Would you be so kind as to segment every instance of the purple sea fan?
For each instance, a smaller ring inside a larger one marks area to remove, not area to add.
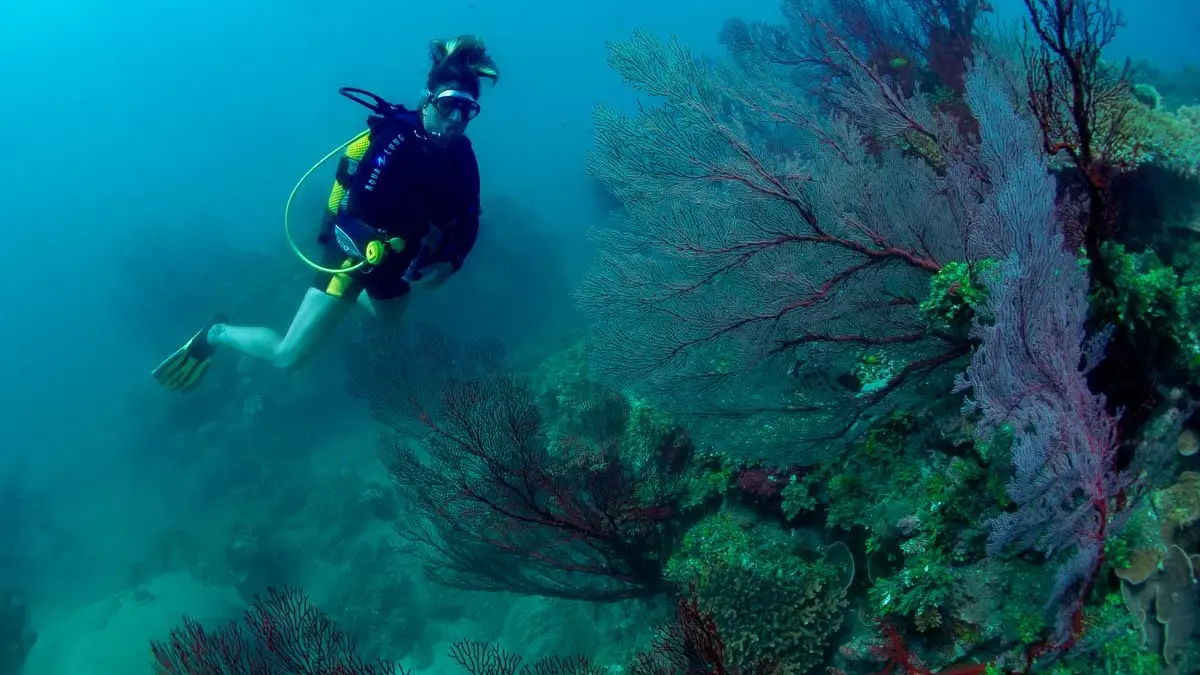
[[[984,277],[989,295],[973,333],[981,343],[957,388],[972,390],[965,409],[981,413],[976,432],[981,441],[989,441],[1000,427],[1012,432],[1013,477],[1006,488],[1017,509],[990,521],[989,554],[996,556],[1009,547],[1019,550],[1035,549],[1061,561],[1054,589],[1046,607],[1056,615],[1054,639],[1057,647],[1068,648],[1080,629],[1083,602],[1102,563],[1104,543],[1118,523],[1129,478],[1116,472],[1116,417],[1108,412],[1105,398],[1088,390],[1087,374],[1102,356],[1108,333],[1086,337],[1088,273],[1063,245],[1063,230],[1055,215],[1055,184],[1036,145],[1036,129],[994,94],[981,90],[978,78],[968,86],[973,108],[980,116],[983,163],[997,165],[991,173],[1004,181],[986,202],[979,218],[989,223],[995,250],[1004,258]]]

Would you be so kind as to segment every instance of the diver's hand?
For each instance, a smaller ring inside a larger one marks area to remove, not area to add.
[[[424,290],[435,288],[440,285],[447,279],[454,274],[454,267],[448,262],[438,262],[420,268],[412,272],[409,279],[410,285],[414,288]]]

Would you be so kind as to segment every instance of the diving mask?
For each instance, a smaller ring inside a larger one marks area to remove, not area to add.
[[[459,90],[447,89],[432,97],[431,103],[437,112],[447,118],[459,121],[469,121],[477,117],[481,110],[480,104],[474,97],[467,93]]]

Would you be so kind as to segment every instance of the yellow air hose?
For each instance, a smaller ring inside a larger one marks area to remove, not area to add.
[[[331,151],[305,172],[293,188],[286,202],[283,216],[284,232],[290,246],[299,259],[307,265],[317,271],[329,274],[344,274],[351,273],[367,265],[368,261],[364,260],[350,266],[342,268],[326,268],[310,260],[300,249],[293,238],[290,228],[290,212],[292,204],[297,193],[311,175],[331,159],[343,151],[353,143],[370,133],[369,129],[361,132],[338,147]]]

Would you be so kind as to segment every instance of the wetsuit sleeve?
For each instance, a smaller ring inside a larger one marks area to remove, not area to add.
[[[447,229],[439,254],[442,261],[449,262],[456,271],[460,269],[466,257],[472,249],[477,239],[480,220],[480,179],[477,160],[473,150],[468,146],[464,151],[459,175],[459,197],[453,221]]]

